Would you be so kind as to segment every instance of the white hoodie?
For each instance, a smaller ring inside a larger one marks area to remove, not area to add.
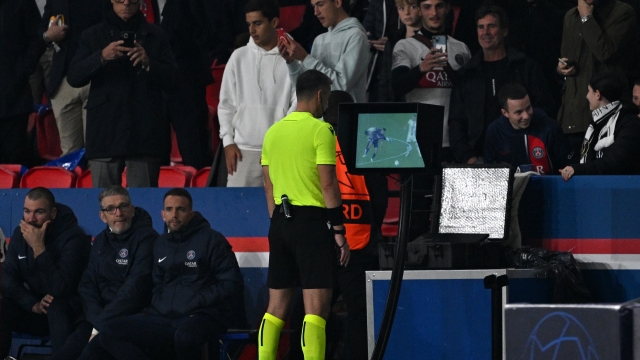
[[[288,65],[293,84],[302,72],[311,69],[317,70],[328,76],[333,82],[331,89],[345,91],[351,94],[356,103],[366,102],[366,92],[367,72],[370,55],[368,40],[365,29],[356,18],[350,17],[341,21],[334,27],[329,28],[328,32],[315,37],[311,52],[303,61],[294,61]]]
[[[224,146],[235,144],[241,149],[261,151],[264,136],[268,128],[274,123],[284,117],[296,107],[295,89],[290,80],[286,62],[280,55],[276,46],[268,52],[255,44],[251,37],[248,44],[234,51],[225,67],[222,81],[218,111],[220,126],[220,136]]]

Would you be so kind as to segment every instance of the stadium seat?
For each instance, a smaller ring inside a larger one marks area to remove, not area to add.
[[[9,170],[4,168],[0,167],[0,188],[5,189],[11,188],[15,188],[19,186],[19,177],[18,173]]]
[[[43,159],[52,160],[59,158],[61,156],[62,152],[60,145],[60,137],[55,119],[52,110],[47,110],[46,112],[36,117],[36,134],[39,154]]]
[[[92,181],[91,172],[90,170],[86,170],[81,173],[78,177],[76,183],[76,187],[79,188],[92,188]]]
[[[27,171],[22,177],[20,181],[20,188],[32,188],[40,186],[50,188],[71,188],[75,187],[77,175],[72,172],[60,167],[42,166],[34,167]]]
[[[160,173],[158,181],[158,187],[162,188],[181,187],[188,187],[192,176],[189,172],[179,169],[175,167],[167,166],[161,166]]]
[[[214,83],[207,86],[206,92],[207,104],[215,109],[217,109],[219,101],[219,97],[225,65],[218,65],[216,60],[212,65],[211,69],[213,78],[214,78]]]
[[[284,29],[285,32],[290,32],[297,28],[301,25],[307,5],[294,5],[292,6],[285,6],[280,8],[280,18],[279,26]]]
[[[206,187],[207,182],[210,174],[211,168],[212,167],[206,167],[201,169],[198,172],[192,176],[190,187]]]
[[[382,226],[382,230],[383,236],[388,237],[396,237],[398,234],[399,214],[400,210],[400,198],[396,197],[389,197],[388,204],[385,216],[383,222]]]
[[[21,174],[23,167],[22,165],[18,164],[0,164],[0,168],[2,168],[9,171],[14,172],[19,175]],[[26,171],[26,166],[25,169]]]
[[[183,160],[178,146],[177,137],[175,131],[171,125],[171,146],[170,161],[172,165],[174,165],[181,164]]]

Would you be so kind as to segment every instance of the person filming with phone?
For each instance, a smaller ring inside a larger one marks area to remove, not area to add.
[[[121,177],[126,164],[127,186],[132,187],[157,187],[160,163],[168,159],[170,147],[170,133],[169,122],[163,111],[163,91],[172,92],[178,84],[178,69],[166,34],[160,27],[147,23],[140,9],[140,0],[111,0],[112,8],[107,11],[103,22],[88,29],[83,33],[75,56],[71,63],[68,75],[68,83],[75,88],[91,83],[87,105],[86,154],[91,170],[93,186],[99,188],[121,184]]]
[[[572,146],[573,153],[572,162],[578,162],[581,157],[581,148],[585,134],[591,122],[591,112],[586,98],[589,81],[592,76],[603,71],[609,71],[628,76],[637,63],[635,55],[636,31],[636,18],[632,7],[618,0],[577,0],[577,6],[565,14],[560,56],[556,71],[565,78],[563,100],[557,118]]]
[[[422,27],[414,36],[398,41],[394,48],[392,59],[392,85],[394,94],[405,97],[407,102],[420,102],[435,105],[445,106],[445,113],[443,127],[443,160],[450,161],[448,122],[449,103],[452,86],[450,75],[462,67],[472,57],[466,44],[445,34],[445,21],[450,10],[449,0],[424,0],[419,3],[422,19]]]

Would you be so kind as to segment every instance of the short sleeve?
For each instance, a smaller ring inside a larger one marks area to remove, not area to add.
[[[406,49],[406,40],[404,39],[398,42],[395,46],[393,50],[392,59],[392,63],[391,70],[401,66],[411,68],[411,60],[409,55]]]
[[[269,131],[266,132],[262,148],[261,157],[260,161],[262,166],[267,166],[269,165],[268,146],[270,142],[269,133]]]
[[[335,131],[331,125],[327,123],[323,123],[316,133],[314,141],[316,152],[316,165],[335,165],[336,161],[336,144]]]

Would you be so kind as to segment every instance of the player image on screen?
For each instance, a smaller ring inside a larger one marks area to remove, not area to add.
[[[424,162],[421,157],[421,153],[416,138],[416,129],[418,125],[416,119],[417,113],[358,113],[357,140],[356,148],[360,151],[365,150],[356,162],[356,168],[388,168],[392,167],[405,168],[415,168],[424,167]]]
[[[379,140],[383,140],[391,142],[391,140],[387,138],[384,134],[385,134],[386,128],[380,128],[372,127],[365,130],[365,134],[368,138],[367,144],[364,152],[363,157],[367,156],[372,144],[374,148],[373,154],[371,157],[371,162],[376,157],[379,147]]]
[[[407,122],[408,129],[407,136],[407,152],[404,156],[409,156],[409,154],[413,147],[410,143],[412,143],[412,142],[417,144],[416,135],[416,118],[414,114]],[[422,156],[420,152],[420,150],[418,146],[416,146],[417,151],[419,156],[421,157]]]

